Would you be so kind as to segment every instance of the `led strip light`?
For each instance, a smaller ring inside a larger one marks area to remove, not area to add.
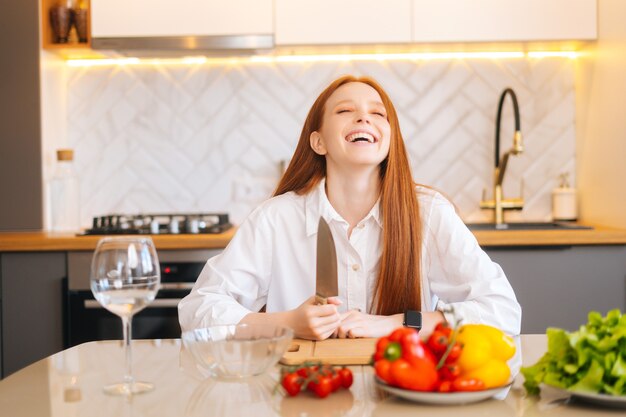
[[[406,60],[410,61],[431,60],[478,59],[516,59],[529,58],[538,59],[555,57],[575,59],[580,56],[580,52],[570,51],[545,51],[523,52],[508,51],[510,52],[438,52],[359,54],[299,55],[258,56],[230,58],[188,57],[180,58],[148,59],[133,58],[93,59],[67,59],[67,65],[73,67],[108,66],[117,65],[121,66],[128,65],[200,65],[204,64],[227,65],[269,63],[329,62],[372,61],[393,61]]]

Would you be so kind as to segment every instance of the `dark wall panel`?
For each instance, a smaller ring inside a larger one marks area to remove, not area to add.
[[[36,361],[44,358],[63,349],[63,279],[67,276],[65,252],[52,252],[48,253],[0,253],[2,285],[2,321],[0,325],[2,333],[2,365],[4,377]]]
[[[40,93],[39,56],[39,31],[38,0],[0,0],[0,203],[0,230],[37,230],[43,227],[43,203],[42,190]]]

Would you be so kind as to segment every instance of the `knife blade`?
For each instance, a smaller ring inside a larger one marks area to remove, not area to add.
[[[328,223],[321,217],[318,224],[317,243],[316,278],[316,300],[317,304],[327,304],[327,297],[338,296],[337,261],[336,250],[333,237]]]

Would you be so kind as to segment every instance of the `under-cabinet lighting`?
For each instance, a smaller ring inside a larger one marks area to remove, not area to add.
[[[424,52],[418,53],[391,53],[369,54],[348,54],[326,55],[294,55],[272,56],[252,56],[249,61],[256,62],[316,62],[339,61],[364,61],[377,60],[381,61],[398,60],[429,60],[440,59],[444,60],[457,59],[499,59],[524,58],[524,52],[434,52],[430,53]]]
[[[530,58],[539,58],[556,57],[560,57],[574,59],[578,58],[580,54],[574,51],[535,51],[533,52],[528,52],[527,55]]]
[[[209,58],[202,56],[197,57],[188,57],[168,59],[154,59],[126,58],[98,59],[71,59],[67,61],[67,65],[80,67],[85,66],[97,66],[120,65],[187,65],[204,64]]]
[[[136,58],[113,58],[109,59],[71,59],[66,62],[70,66],[83,67],[98,66],[121,65],[135,65],[140,63],[140,59]]]
[[[505,51],[501,52],[431,52],[397,53],[359,54],[293,55],[259,56],[225,58],[193,57],[158,59],[122,58],[114,59],[71,59],[67,61],[68,66],[79,67],[121,65],[197,65],[201,64],[232,65],[252,63],[321,62],[379,61],[391,61],[406,60],[410,61],[427,60],[484,59],[503,59],[542,58],[557,57],[574,59],[578,57],[580,53],[573,51],[536,51],[530,52]]]

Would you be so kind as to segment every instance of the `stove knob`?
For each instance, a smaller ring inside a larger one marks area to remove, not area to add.
[[[155,219],[150,222],[150,230],[151,234],[159,234],[160,230],[159,229],[159,222]]]
[[[170,233],[175,234],[179,234],[179,221],[176,219],[171,219],[170,223],[169,224],[169,229]]]

